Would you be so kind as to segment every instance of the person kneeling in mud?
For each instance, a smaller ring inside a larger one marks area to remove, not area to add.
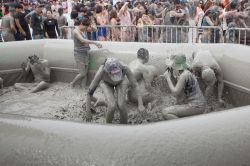
[[[223,89],[224,89],[223,74],[221,69],[219,65],[215,59],[214,58],[210,51],[206,50],[200,50],[198,51],[193,53],[193,61],[191,67],[192,71],[198,76],[201,77],[206,86],[205,95],[207,98],[212,94],[216,80],[218,83],[218,91],[217,89],[218,97],[218,103],[219,101],[220,105],[223,105],[224,107],[225,103],[222,99]]]
[[[150,65],[146,65],[149,59],[149,54],[148,50],[144,48],[140,48],[137,52],[137,59],[133,60],[135,61],[130,62],[128,66],[129,68],[133,74],[137,82],[139,87],[140,93],[142,95],[142,99],[144,104],[148,104],[150,106],[152,101],[154,100],[154,96],[149,92],[152,90],[151,87],[151,83],[154,77],[157,76],[157,70],[154,66]],[[137,98],[138,95],[136,90],[132,87],[130,87],[128,91],[128,99],[131,101],[136,103],[138,101]]]
[[[168,120],[184,117],[189,116],[201,114],[204,112],[206,103],[203,95],[200,89],[199,85],[195,76],[188,70],[187,69],[186,59],[185,55],[181,54],[179,54],[172,57],[171,66],[173,70],[173,73],[177,79],[177,84],[174,86],[171,79],[171,72],[167,70],[164,74],[164,76],[167,80],[170,90],[173,94],[177,96],[177,103],[181,105],[175,105],[164,109],[162,112],[165,119]]]
[[[26,65],[25,64],[24,62],[22,65],[22,70],[23,68],[24,72],[28,72],[31,70],[34,77],[34,82],[36,83],[17,83],[13,86],[18,89],[25,90],[32,88],[31,91],[33,93],[43,90],[49,87],[50,77],[50,70],[49,66],[48,61],[44,59],[40,59],[38,56],[34,55],[29,57],[28,56],[28,61]]]
[[[107,105],[107,109],[106,120],[107,123],[112,123],[112,122],[114,115],[115,110],[118,105],[118,108],[120,112],[120,123],[125,124],[127,123],[128,119],[128,108],[126,107],[126,103],[125,99],[126,99],[128,83],[127,80],[128,79],[132,87],[137,90],[138,107],[139,111],[144,111],[145,109],[143,105],[141,96],[139,92],[139,88],[135,79],[132,73],[128,67],[124,65],[121,64],[117,59],[111,58],[107,58],[103,65],[100,66],[93,80],[90,85],[86,103],[87,108],[87,121],[90,121],[92,119],[91,110],[91,100],[94,100],[93,95],[99,83],[104,93]],[[116,91],[116,95],[114,94]],[[117,98],[114,97],[117,96]]]

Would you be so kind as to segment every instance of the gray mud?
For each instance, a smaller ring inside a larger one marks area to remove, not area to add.
[[[4,91],[2,95],[0,95],[0,113],[7,113],[25,115],[37,117],[41,117],[53,119],[62,119],[81,122],[85,121],[85,111],[86,107],[85,100],[87,91],[82,89],[78,88],[71,89],[67,83],[53,83],[49,89],[36,93],[29,93],[29,91],[19,91],[11,87],[4,88]],[[155,122],[163,120],[161,113],[161,109],[174,105],[176,101],[174,97],[168,91],[166,81],[162,78],[158,78],[153,81],[152,85],[153,87],[151,92],[156,98],[154,102],[152,102],[151,107],[145,106],[147,110],[143,113],[139,113],[136,104],[127,101],[127,105],[129,109],[128,116],[128,120],[129,124],[137,124]],[[105,123],[105,119],[106,107],[101,106],[96,108],[93,114],[93,123]],[[219,111],[227,109],[232,108],[232,104],[226,103],[226,107],[220,108],[216,102],[216,100],[211,100],[206,111],[207,112]],[[96,97],[100,97],[104,99],[102,91],[98,88],[95,94]],[[119,112],[118,110],[115,112],[114,123],[119,123]]]

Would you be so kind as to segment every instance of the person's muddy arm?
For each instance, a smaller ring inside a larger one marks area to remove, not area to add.
[[[126,8],[128,8],[128,2],[125,2],[121,9],[120,9],[118,13],[118,17],[121,17],[122,14],[124,14]]]
[[[30,66],[30,62],[28,61],[26,65],[24,61],[21,65],[21,69],[22,68],[24,72],[29,72],[30,68],[31,70]]]
[[[93,98],[93,95],[97,87],[102,79],[104,72],[103,65],[101,65],[98,70],[96,74],[89,87],[89,90],[87,94],[86,105],[86,121],[90,121],[92,120],[91,107],[91,102]]]
[[[224,104],[224,100],[223,102],[222,97],[224,87],[223,74],[221,70],[222,69],[217,70],[218,73],[217,74],[218,88],[218,101],[222,104]]]
[[[84,39],[78,30],[74,30],[74,37],[75,37],[83,44],[93,44],[97,46],[99,48],[103,47],[102,46],[101,44],[87,39]]]
[[[183,89],[184,88],[185,80],[186,75],[185,74],[181,74],[181,75],[175,87],[173,84],[171,78],[171,72],[166,71],[164,74],[164,75],[167,80],[167,82],[171,91],[174,95],[179,95]]]
[[[138,102],[138,108],[140,112],[141,110],[141,112],[145,110],[145,107],[144,109],[141,93],[139,87],[135,78],[133,74],[129,68],[128,67],[124,67],[125,72],[126,70],[126,75],[131,85],[134,89],[136,89],[137,94],[138,94],[137,98]]]
[[[15,24],[15,21],[13,17],[12,17],[10,21],[10,27],[12,31],[13,31],[16,35],[17,31]]]
[[[44,78],[47,80],[50,80],[50,72],[51,72],[48,61],[46,60],[43,65],[44,65],[44,68],[42,73]]]

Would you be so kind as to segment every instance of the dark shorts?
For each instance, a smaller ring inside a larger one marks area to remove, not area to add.
[[[98,33],[97,32],[98,36],[101,36],[106,37],[107,35],[107,28],[105,27],[98,27],[97,31]]]

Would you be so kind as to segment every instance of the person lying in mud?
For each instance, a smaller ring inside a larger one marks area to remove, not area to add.
[[[96,74],[89,87],[89,91],[87,95],[86,107],[87,117],[87,121],[90,121],[92,119],[91,108],[91,100],[93,100],[93,95],[99,83],[104,93],[107,105],[106,122],[111,124],[114,116],[115,108],[116,110],[117,106],[120,112],[120,123],[123,124],[127,124],[128,118],[128,109],[126,106],[126,99],[128,83],[127,79],[128,79],[130,84],[137,92],[138,107],[139,111],[144,111],[145,109],[143,105],[142,98],[139,92],[139,88],[135,79],[130,69],[126,66],[121,64],[117,59],[111,58],[107,58],[103,65],[100,66]]]
[[[142,99],[144,104],[148,104],[150,106],[152,101],[154,100],[154,96],[149,92],[152,90],[151,83],[154,77],[157,76],[157,70],[155,66],[150,65],[146,65],[149,59],[149,54],[148,50],[144,48],[140,48],[137,52],[137,59],[133,60],[135,61],[130,62],[128,66],[131,71],[133,74],[139,86],[139,90],[141,91]],[[137,102],[137,92],[135,88],[131,87],[129,87],[128,92],[128,99],[132,102]]]
[[[164,109],[162,112],[164,119],[169,120],[184,117],[201,114],[204,112],[206,103],[203,95],[200,89],[199,85],[195,76],[188,70],[187,69],[186,59],[185,55],[181,54],[177,55],[173,56],[169,62],[173,64],[169,66],[173,68],[172,69],[173,74],[177,80],[177,82],[175,86],[173,84],[171,78],[171,73],[168,69],[163,75],[167,80],[168,85],[170,90],[173,94],[177,96],[177,105],[172,106]]]
[[[0,76],[0,95],[2,95],[3,91],[3,80]]]
[[[199,77],[201,77],[202,80],[206,86],[205,95],[207,97],[209,97],[213,92],[214,87],[217,80],[218,86],[218,101],[222,106],[223,104],[224,107],[225,103],[222,99],[222,95],[224,87],[223,76],[222,70],[217,62],[214,58],[210,51],[206,50],[200,50],[198,51],[193,53],[193,61],[191,66],[191,70]]]
[[[50,70],[48,62],[48,60],[42,59],[35,55],[31,56],[30,57],[29,55],[27,64],[23,63],[22,66],[22,70],[23,68],[24,72],[28,72],[31,70],[34,77],[34,83],[17,83],[13,86],[15,86],[15,88],[23,90],[31,89],[31,92],[34,93],[45,89],[49,87],[50,77]]]

